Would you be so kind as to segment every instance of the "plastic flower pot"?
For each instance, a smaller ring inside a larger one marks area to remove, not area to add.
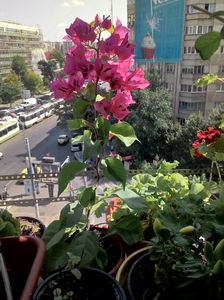
[[[72,293],[71,299],[82,299],[97,300],[101,299],[114,300],[126,300],[125,294],[119,283],[109,274],[100,270],[93,268],[84,268],[80,270],[81,272],[81,280],[77,279],[72,273],[71,271],[65,270],[53,274],[43,281],[39,286],[35,292],[33,298],[35,300],[45,300],[53,299],[54,295],[57,293],[58,296],[64,296]]]
[[[127,286],[128,294],[130,295],[130,299],[134,300],[147,299],[151,300],[156,299],[160,299],[162,298],[157,298],[159,294],[158,295],[158,290],[154,282],[154,264],[150,263],[150,260],[148,250],[147,253],[142,254],[133,264],[130,269],[127,279]]]
[[[16,217],[20,223],[21,235],[25,236],[23,235],[35,236],[41,238],[46,228],[43,222],[39,219],[33,217],[27,216],[18,216]]]
[[[138,258],[147,252],[148,253],[150,246],[146,246],[148,247],[141,248],[134,252],[124,260],[117,272],[116,277],[116,279],[120,284],[124,290],[128,298],[129,294],[127,287],[127,280],[129,272],[132,266]]]
[[[27,236],[21,236],[17,237],[6,237],[0,238],[1,244],[1,250],[7,270],[14,300],[31,300],[34,292],[36,288],[39,276],[41,271],[45,256],[46,250],[45,246],[42,240],[37,237]],[[2,279],[0,275],[0,299],[7,299],[5,293],[5,289]]]

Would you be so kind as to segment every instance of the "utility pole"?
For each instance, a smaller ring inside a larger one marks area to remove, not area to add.
[[[31,155],[29,143],[29,139],[27,138],[25,134],[24,123],[23,124],[23,128],[24,138],[27,150],[28,156],[28,162],[31,175],[34,174],[33,171],[31,160]],[[34,183],[33,177],[31,177],[31,182],[33,197],[35,208],[36,218],[39,218],[39,211],[38,200],[36,196],[35,184]]]

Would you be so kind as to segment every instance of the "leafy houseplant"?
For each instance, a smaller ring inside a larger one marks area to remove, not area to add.
[[[132,51],[135,45],[128,43],[129,31],[118,19],[114,27],[109,17],[101,19],[96,15],[95,20],[89,24],[77,18],[71,26],[66,29],[68,39],[72,40],[74,45],[67,54],[64,72],[68,77],[68,81],[57,76],[57,81],[51,83],[53,94],[56,99],[63,98],[67,101],[75,98],[73,110],[74,120],[68,120],[69,129],[73,131],[82,130],[83,134],[77,136],[71,141],[83,143],[83,162],[74,161],[65,165],[61,171],[58,181],[59,186],[58,191],[58,196],[65,190],[69,182],[78,174],[88,168],[94,169],[96,178],[96,184],[82,189],[78,192],[78,202],[69,204],[62,209],[59,220],[51,223],[48,227],[43,237],[47,248],[47,254],[45,264],[46,271],[51,271],[63,268],[67,265],[69,258],[67,253],[71,252],[74,255],[81,258],[78,266],[83,267],[95,265],[103,269],[107,259],[104,251],[99,242],[105,239],[96,235],[91,229],[90,216],[94,213],[97,217],[104,213],[108,205],[107,200],[96,195],[96,191],[100,181],[100,165],[104,176],[110,180],[122,183],[122,187],[116,193],[124,195],[123,199],[129,206],[134,205],[138,208],[147,207],[147,203],[137,194],[126,188],[126,173],[120,157],[102,157],[102,145],[109,145],[109,139],[113,136],[121,140],[127,147],[138,140],[132,127],[122,120],[130,113],[127,107],[133,103],[131,91],[138,88],[143,89],[149,85],[148,81],[143,78],[143,69],[130,70],[134,63]],[[93,108],[95,117],[93,123],[81,118],[89,108]],[[142,236],[142,230],[140,226],[133,235],[134,239],[130,239],[130,243],[140,240]],[[98,87],[103,80],[111,89],[104,91]],[[126,222],[126,226],[135,224],[135,218],[131,216]],[[112,118],[119,123],[110,122]],[[108,235],[114,234],[109,230]]]

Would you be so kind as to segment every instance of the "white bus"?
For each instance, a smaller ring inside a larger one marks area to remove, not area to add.
[[[45,113],[43,108],[41,107],[37,109],[28,113],[21,114],[19,117],[20,122],[22,122],[24,126],[24,128],[28,128],[35,124],[40,122],[41,121],[45,118]]]
[[[42,107],[43,108],[45,113],[45,117],[47,117],[51,116],[54,112],[54,108],[53,103],[45,103],[47,104],[43,104]]]
[[[20,129],[19,127],[19,123],[17,119],[15,118],[11,118],[11,120],[1,121],[0,122],[0,143],[4,142],[5,141],[19,133]]]

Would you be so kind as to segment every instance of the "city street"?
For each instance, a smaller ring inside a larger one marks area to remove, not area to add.
[[[65,132],[56,126],[57,122],[57,116],[51,116],[50,118],[46,119],[12,138],[4,143],[0,144],[0,151],[4,153],[4,158],[0,162],[0,175],[6,175],[19,174],[26,166],[25,158],[28,156],[24,137],[28,137],[31,151],[31,156],[39,160],[49,152],[51,157],[55,157],[55,161],[62,163],[69,155],[70,161],[74,160],[74,153],[70,151],[70,142],[65,145],[57,145],[57,139],[58,135]],[[46,201],[46,204],[39,204],[40,218],[46,225],[58,217],[58,215],[61,209],[66,203],[65,201],[50,203],[50,201]],[[25,189],[24,185],[16,181],[0,181],[0,192],[2,192],[5,184],[7,186],[8,198],[16,200],[19,199],[32,199],[32,195],[25,195]],[[9,211],[16,216],[26,215],[35,216],[35,209],[33,205],[22,205],[20,206],[12,206],[8,207]],[[72,188],[75,189],[82,186],[91,186],[95,181],[93,177],[76,177],[72,182]],[[47,179],[39,183],[39,194],[36,194],[37,198],[48,198],[49,196]],[[101,183],[96,192],[102,194],[105,187],[111,187],[111,182],[108,182],[105,178],[101,178]],[[57,180],[55,177],[54,192],[54,196],[57,196]],[[64,192],[62,196],[69,196],[69,192]]]

